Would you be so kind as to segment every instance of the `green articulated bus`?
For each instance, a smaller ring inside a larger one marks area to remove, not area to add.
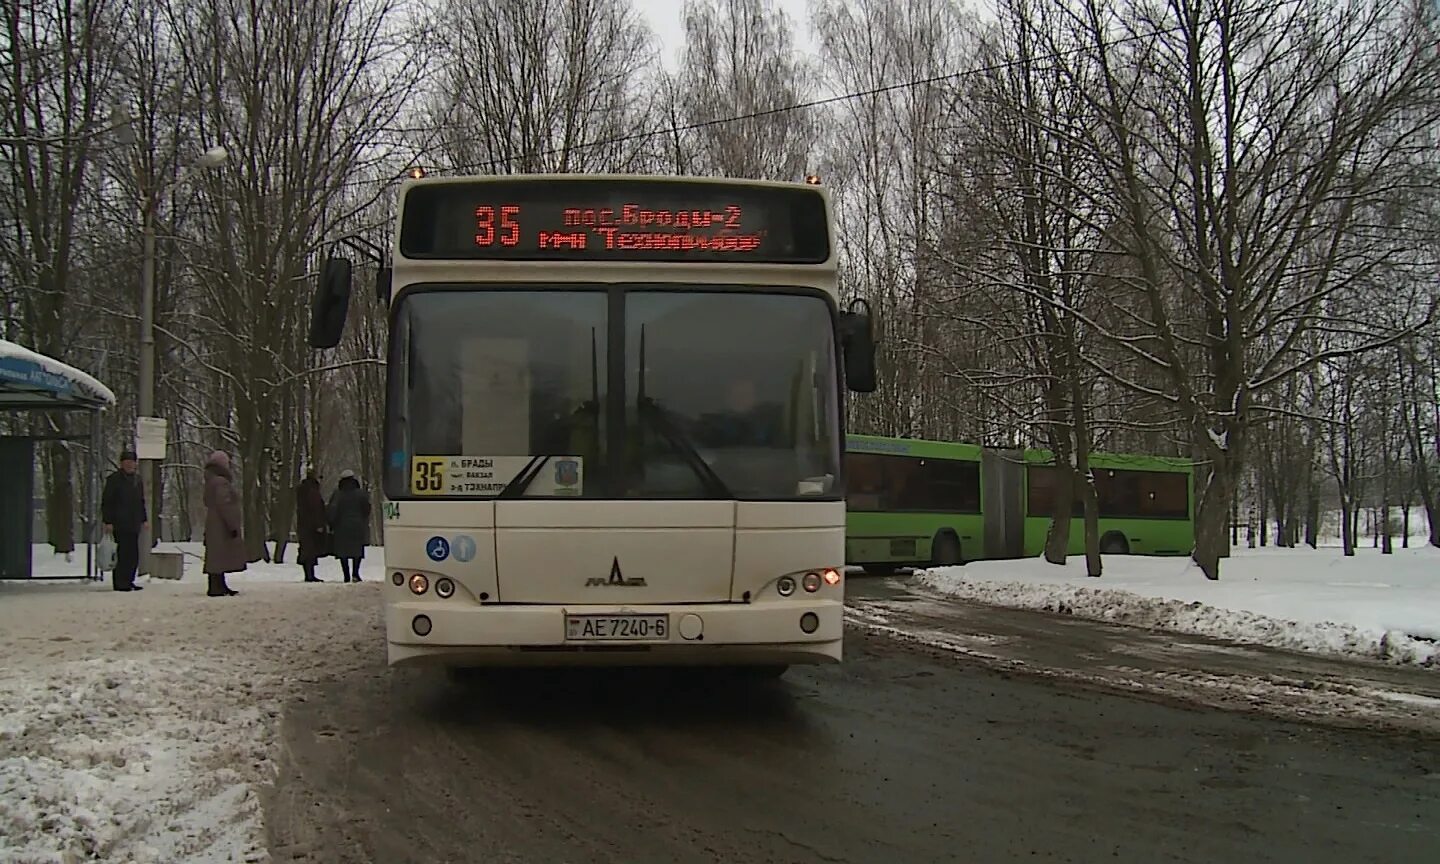
[[[987,448],[976,445],[850,434],[846,441],[847,515],[846,561],[878,574],[903,566],[946,566],[972,560],[1029,557],[1041,555],[1054,509],[1054,463],[1050,451]],[[1192,464],[1187,460],[1165,457],[1094,453],[1090,460],[1098,497],[1101,552],[1108,554],[1189,555],[1194,545],[1194,496]],[[1069,554],[1083,554],[1083,509],[1078,498],[1073,503]]]

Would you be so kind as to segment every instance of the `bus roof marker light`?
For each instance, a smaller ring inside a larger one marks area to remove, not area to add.
[[[804,181],[807,185],[821,185],[821,181],[818,174],[807,174]]]
[[[422,166],[414,166],[406,172],[409,177],[416,180],[424,178],[426,173]]]

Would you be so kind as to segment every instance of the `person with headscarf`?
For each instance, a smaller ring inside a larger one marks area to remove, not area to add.
[[[345,583],[361,581],[360,568],[365,548],[368,544],[371,506],[368,494],[361,486],[353,471],[346,470],[342,473],[336,490],[332,495],[328,504],[328,513],[332,534],[332,552],[340,561]]]
[[[216,450],[209,457],[205,466],[204,502],[206,509],[203,568],[208,580],[207,597],[232,596],[239,594],[226,583],[226,574],[247,570],[248,560],[243,535],[243,515],[238,492],[235,487],[229,456],[223,450]]]
[[[321,488],[317,472],[311,467],[296,489],[296,529],[298,544],[297,560],[304,572],[304,582],[323,582],[316,575],[316,565],[319,559],[329,554],[329,526],[326,503]]]

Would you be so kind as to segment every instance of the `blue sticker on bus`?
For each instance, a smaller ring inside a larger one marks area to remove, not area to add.
[[[408,461],[404,451],[395,451],[390,454],[390,466],[394,469],[401,469],[405,467]]]
[[[452,544],[453,554],[456,560],[462,562],[468,562],[474,559],[477,549],[477,545],[473,537],[469,535],[457,535],[453,540]]]
[[[450,553],[450,543],[443,537],[435,536],[430,538],[427,544],[426,549],[428,557],[433,561],[440,562],[446,559]]]

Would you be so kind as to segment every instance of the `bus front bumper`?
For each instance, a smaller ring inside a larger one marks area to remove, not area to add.
[[[485,605],[428,601],[390,603],[386,612],[389,665],[492,666],[523,665],[726,665],[839,663],[843,631],[843,600],[795,600],[748,604],[701,604],[681,606],[591,606]],[[666,635],[636,639],[570,638],[566,629],[576,633],[581,629],[572,616],[597,616],[607,619],[663,615]]]

